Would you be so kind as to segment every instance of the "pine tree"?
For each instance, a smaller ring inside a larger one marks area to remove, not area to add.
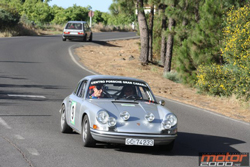
[[[185,5],[183,4],[188,3],[186,14],[184,14],[187,24],[183,30],[183,18],[178,21],[176,31],[176,38],[178,42],[178,45],[175,45],[174,52],[176,59],[176,64],[179,75],[183,82],[191,85],[195,84],[196,78],[196,70],[200,64],[205,64],[203,65],[214,63],[218,64],[222,63],[221,55],[220,51],[221,41],[223,37],[222,31],[223,25],[223,13],[229,9],[233,5],[238,2],[231,0],[223,0],[219,1],[215,0],[204,0],[194,1],[188,0],[190,1],[179,1],[178,7],[179,9],[179,15],[180,17]]]
[[[174,15],[174,11],[176,6],[177,0],[171,0],[173,1],[169,1],[167,5],[169,6],[167,7],[168,13],[168,35],[167,39],[166,56],[166,60],[164,66],[164,73],[169,72],[171,71],[172,57],[174,41],[174,35],[173,31],[175,24]]]
[[[149,44],[148,31],[148,27],[145,15],[144,9],[144,5],[143,0],[137,0],[137,3],[138,19],[140,33],[141,45],[141,50],[139,60],[140,58],[141,65],[147,65],[148,61],[148,52]]]

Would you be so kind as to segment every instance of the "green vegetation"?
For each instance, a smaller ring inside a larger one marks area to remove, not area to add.
[[[5,31],[3,30],[8,30],[16,26],[17,26],[18,22],[19,22],[20,16],[18,12],[14,9],[9,7],[10,6],[4,5],[3,4],[0,8],[0,30]]]
[[[92,28],[101,31],[131,30],[131,24],[134,23],[135,29],[139,31],[141,38],[140,46],[141,52],[140,58],[142,66],[157,62],[164,67],[163,76],[176,82],[180,82],[198,88],[200,92],[205,92],[212,95],[225,96],[230,96],[234,94],[238,97],[246,100],[250,100],[250,57],[249,53],[250,45],[250,39],[249,35],[250,27],[250,17],[249,0],[146,0],[128,1],[126,0],[114,0],[109,9],[110,13],[98,11],[94,11],[93,23]],[[56,5],[52,6],[48,5],[49,0],[1,0],[0,5],[0,28],[1,32],[8,32],[13,35],[30,35],[43,34],[37,32],[37,29],[45,31],[48,30],[61,32],[64,24],[70,20],[84,20],[89,21],[88,13],[91,9],[91,5],[85,7],[74,5],[65,9]],[[145,8],[149,9],[149,13],[143,12]],[[135,12],[137,9],[138,17]]]
[[[227,12],[227,16],[225,20],[225,26],[223,30],[224,35],[224,39],[223,44],[221,48],[221,55],[224,61],[223,65],[215,65],[209,66],[200,64],[197,77],[198,79],[197,86],[201,91],[208,92],[214,95],[219,95],[230,96],[234,93],[238,98],[242,98],[245,100],[250,100],[250,35],[249,37],[250,29],[250,10],[249,6],[245,6],[240,8],[231,8],[231,10]]]
[[[92,7],[90,6],[83,7],[75,4],[72,6],[65,9],[56,5],[51,6],[47,5],[50,0],[1,0],[0,5],[0,31],[8,34],[15,35],[31,35],[44,34],[39,31],[56,30],[61,29],[68,21],[73,20],[78,20],[89,21],[88,13]],[[109,13],[96,10],[92,19],[93,28],[95,28],[99,31],[127,30],[131,30],[130,24],[135,20],[135,15],[130,15],[129,17],[124,13],[118,13],[114,15]],[[57,28],[59,24],[61,28]],[[30,32],[27,31],[30,30]]]

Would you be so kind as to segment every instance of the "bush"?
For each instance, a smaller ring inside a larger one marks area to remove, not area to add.
[[[250,100],[250,35],[249,37],[250,29],[250,10],[249,5],[241,8],[237,9],[232,8],[227,14],[226,25],[223,31],[225,37],[224,42],[224,46],[221,50],[223,59],[224,59],[225,63],[223,66],[218,65],[206,66],[199,66],[198,71],[198,81],[196,85],[201,90],[199,91],[208,92],[214,95],[222,95],[229,96],[235,94],[237,98],[241,98],[245,100]]]
[[[206,92],[210,94],[210,95],[229,96],[231,96],[234,88],[234,85],[232,79],[232,71],[229,71],[226,67],[214,64],[210,66],[202,66],[201,64],[197,70],[197,77],[198,81],[197,81],[196,85],[199,89],[202,92]]]
[[[172,72],[168,72],[164,73],[164,78],[166,78],[174,82],[179,83],[181,82],[178,76],[178,73],[174,71],[170,71]]]
[[[17,11],[14,10],[7,7],[3,8],[0,5],[0,30],[6,30],[10,29],[14,27],[18,24],[20,17],[20,16]]]

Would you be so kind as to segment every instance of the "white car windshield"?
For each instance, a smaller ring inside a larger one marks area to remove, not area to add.
[[[157,101],[154,98],[153,94],[145,83],[136,81],[126,80],[111,80],[105,79],[103,80],[95,80],[91,81],[89,86],[88,89],[88,98],[92,99],[111,98],[117,100],[141,100],[146,101],[153,102]]]

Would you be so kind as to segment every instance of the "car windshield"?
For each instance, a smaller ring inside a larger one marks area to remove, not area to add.
[[[117,100],[138,100],[154,102],[156,101],[153,95],[153,94],[145,83],[136,81],[126,80],[110,80],[105,79],[105,80],[92,80],[88,88],[88,98],[93,99],[102,99],[109,98]]]

